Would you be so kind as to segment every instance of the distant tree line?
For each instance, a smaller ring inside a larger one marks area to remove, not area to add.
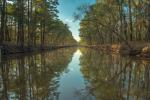
[[[57,7],[59,3],[58,4],[58,0],[1,0],[0,3],[0,44],[4,44],[15,45],[22,47],[26,46],[29,47],[40,45],[41,47],[49,45],[58,45],[71,44],[76,42],[73,38],[71,31],[70,31],[68,26],[58,19],[58,15],[57,14],[58,12]]]
[[[80,31],[81,43],[86,44],[95,45],[99,44],[116,43],[121,43],[125,41],[136,41],[149,42],[150,40],[150,1],[148,0],[97,0],[97,3],[93,5],[88,6],[84,5],[80,6],[77,10],[75,14],[75,18],[77,19],[82,18],[80,25]],[[81,17],[81,12],[84,13],[85,13],[85,15]]]

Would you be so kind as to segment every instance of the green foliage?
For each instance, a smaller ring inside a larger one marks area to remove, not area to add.
[[[97,1],[97,3],[88,7],[90,9],[89,10],[81,5],[79,8],[77,8],[78,11],[75,16],[75,19],[79,19],[82,18],[80,25],[81,27],[80,29],[81,43],[86,44],[95,45],[100,44],[113,43],[117,43],[129,41],[149,41],[150,39],[150,19],[149,21],[150,16],[147,16],[149,13],[150,7],[147,5],[150,5],[150,2],[146,1],[148,0],[143,0],[143,2],[140,1],[142,0],[100,0],[102,1]],[[83,12],[84,11],[85,16],[81,16]]]
[[[10,3],[8,3],[7,6],[7,14],[9,15],[13,15],[15,10],[14,5]]]
[[[73,45],[71,44],[76,44],[76,42],[73,38],[71,31],[70,31],[68,26],[58,19],[58,15],[57,14],[58,12],[57,7],[59,3],[58,4],[58,0],[14,0],[8,1],[10,2],[3,0],[5,1],[2,6],[3,7],[7,10],[1,10],[3,11],[1,19],[3,21],[1,27],[1,33],[0,31],[1,37],[1,41],[0,43],[4,43],[9,41],[9,42],[19,46],[33,46],[37,45],[46,46],[54,44],[63,45],[68,44]]]

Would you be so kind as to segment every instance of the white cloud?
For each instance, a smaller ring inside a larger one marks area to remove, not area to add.
[[[71,19],[65,19],[64,21],[67,23],[72,23],[74,21]]]

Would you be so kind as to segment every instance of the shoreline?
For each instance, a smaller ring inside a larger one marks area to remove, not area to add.
[[[30,46],[32,47],[25,46],[22,48],[18,46],[13,46],[15,45],[11,46],[5,45],[0,45],[0,49],[1,55],[5,55],[16,54],[31,53],[36,52],[40,52],[44,51],[53,50],[61,48],[71,47],[75,47],[77,45],[60,45],[46,46],[40,47],[42,46]]]
[[[122,44],[111,44],[95,45],[57,45],[45,46],[41,47],[40,45],[34,46],[29,46],[31,47],[25,46],[23,47],[25,48],[18,47],[20,46],[13,45],[9,46],[11,45],[0,45],[1,56],[2,55],[18,54],[29,53],[40,52],[44,51],[53,50],[61,48],[74,47],[82,47],[89,48],[104,52],[104,53],[108,53],[119,54],[124,56],[135,57],[146,58],[150,58],[150,43],[141,43],[143,44],[135,43],[130,43],[130,44],[132,47],[132,49],[127,46],[128,45]]]
[[[96,45],[82,45],[82,47],[90,48],[93,49],[104,52],[104,53],[108,53],[119,54],[123,56],[136,57],[149,59],[150,57],[150,44],[148,43],[144,43],[144,45],[140,45],[135,43],[136,44],[132,43],[134,44],[131,44],[132,48],[127,47],[127,45],[121,44],[112,44]]]

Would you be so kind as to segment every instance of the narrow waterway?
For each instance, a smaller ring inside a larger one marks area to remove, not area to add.
[[[60,78],[60,86],[58,90],[59,92],[60,90],[60,100],[80,100],[82,97],[82,100],[93,100],[91,95],[87,95],[87,93],[82,94],[80,93],[86,92],[88,92],[83,90],[86,88],[86,81],[85,81],[83,76],[80,70],[81,66],[80,68],[80,58],[81,54],[80,50],[77,50],[74,54],[72,60],[69,64],[67,69],[67,73],[63,74]],[[87,99],[90,98],[92,99]]]
[[[91,49],[81,48],[66,48],[64,49],[60,49],[52,51],[35,54],[23,55],[18,55],[6,57],[2,58],[0,69],[0,100],[150,100],[150,61],[146,60],[134,60],[130,58],[122,57],[119,55],[109,54],[105,54]]]

